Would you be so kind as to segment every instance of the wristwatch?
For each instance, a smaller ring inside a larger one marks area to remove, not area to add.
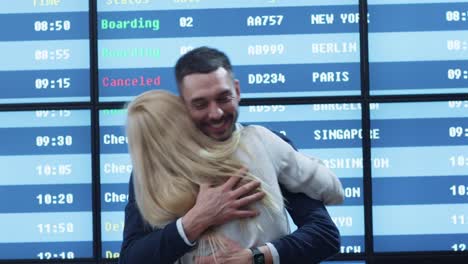
[[[255,264],[265,264],[265,257],[263,253],[256,247],[252,248],[250,248],[251,251],[253,256],[253,260],[252,263]]]

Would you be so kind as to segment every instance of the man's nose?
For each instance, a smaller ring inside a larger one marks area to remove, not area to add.
[[[212,104],[209,109],[209,111],[208,115],[209,119],[220,119],[222,117],[224,112],[223,111],[217,104]]]

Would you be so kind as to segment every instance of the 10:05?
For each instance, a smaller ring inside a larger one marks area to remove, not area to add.
[[[50,176],[59,175],[57,176],[66,175],[70,175],[72,172],[72,164],[64,164],[54,165],[45,164],[41,165],[37,165],[36,168],[37,175],[41,176],[42,175],[46,176]]]

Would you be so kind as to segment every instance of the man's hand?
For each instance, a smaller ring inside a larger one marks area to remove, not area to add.
[[[201,264],[221,264],[219,263],[228,264],[252,264],[252,252],[248,249],[244,249],[236,242],[232,240],[222,236],[223,243],[225,247],[225,250],[220,250],[213,255],[207,256],[196,257],[194,263]]]
[[[195,257],[195,263],[200,264],[252,264],[253,256],[250,249],[245,249],[240,246],[237,242],[223,236],[222,238],[225,248],[224,250],[220,250],[213,255],[207,256]],[[264,252],[265,259],[265,263],[268,264],[272,263],[272,258],[270,250],[267,246],[258,247],[263,254]]]
[[[210,186],[210,184],[201,184],[199,192],[194,206],[182,219],[182,224],[187,237],[191,241],[198,239],[203,232],[211,226],[220,225],[235,219],[253,217],[259,214],[256,210],[251,210],[245,209],[245,207],[263,198],[265,194],[262,192],[254,192],[254,190],[260,186],[259,182],[254,181],[238,186],[242,176],[246,174],[247,169],[243,168],[239,170],[237,175],[230,178],[222,185],[215,187]]]

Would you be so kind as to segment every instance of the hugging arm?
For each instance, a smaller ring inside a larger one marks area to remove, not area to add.
[[[189,241],[195,241],[209,228],[214,225],[220,225],[235,219],[253,217],[259,213],[254,209],[245,209],[245,206],[262,199],[264,194],[260,192],[252,192],[261,184],[258,182],[251,182],[241,186],[237,186],[241,179],[239,175],[235,175],[219,186],[212,187],[208,185],[201,186],[194,206],[182,217],[178,220],[170,223],[161,229],[151,229],[144,221],[137,207],[133,186],[132,177],[131,177],[129,186],[129,200],[125,210],[124,240],[122,246],[120,256],[120,264],[135,263],[143,264],[150,263],[173,263],[186,253],[193,249],[194,244]],[[245,173],[245,169],[241,169],[237,172],[241,174]]]
[[[279,137],[265,128],[259,126],[256,127],[259,137],[267,147],[266,150],[279,173],[278,178],[279,183],[287,190],[294,193],[304,193],[313,199],[323,201],[323,203],[328,205],[333,204],[339,204],[343,202],[344,198],[344,191],[341,183],[338,178],[320,159],[308,156],[296,150],[288,141],[284,142],[285,136]]]
[[[286,200],[286,205],[287,209],[298,229],[294,232],[272,242],[278,252],[281,263],[317,263],[331,257],[339,252],[340,248],[340,235],[338,230],[329,215],[326,209],[321,201],[315,200],[302,193],[293,193],[288,191],[282,187],[282,193]]]
[[[179,233],[177,229],[176,221],[172,222],[161,229],[151,229],[148,225],[144,224],[143,218],[138,210],[133,189],[133,182],[131,176],[129,187],[129,198],[128,203],[125,209],[125,223],[123,236],[123,242],[120,254],[119,264],[130,264],[134,263],[145,264],[162,263],[160,264],[173,263],[183,255],[191,250],[193,247],[186,243]]]
[[[341,243],[339,231],[331,218],[322,201],[313,199],[302,193],[295,193],[288,191],[285,187],[280,184],[281,190],[286,202],[286,207],[291,217],[298,228],[295,232],[272,242],[276,249],[279,255],[281,263],[317,263],[331,257],[339,252]],[[297,151],[297,150],[291,141],[283,135],[275,132],[275,134]]]

